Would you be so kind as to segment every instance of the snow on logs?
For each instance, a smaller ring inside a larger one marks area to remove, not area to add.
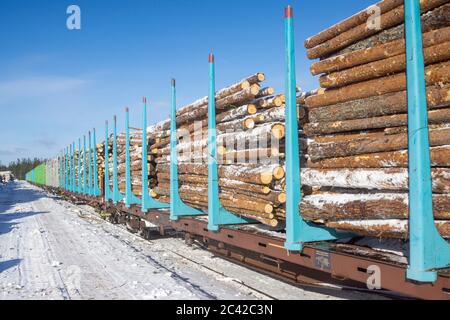
[[[281,221],[285,219],[285,207],[286,197],[284,184],[285,172],[284,168],[285,108],[285,96],[274,92],[273,87],[261,85],[265,79],[264,73],[257,73],[216,92],[217,151],[218,151],[220,199],[223,206],[232,213],[250,218],[272,227],[279,227],[283,225]],[[182,200],[193,207],[206,211],[208,206],[207,188],[208,178],[208,121],[207,117],[208,97],[204,97],[177,110],[177,143],[180,195]],[[151,187],[154,198],[164,202],[170,202],[170,140],[169,123],[164,121],[148,131],[153,138],[149,145],[149,156],[153,156],[154,172],[152,177],[156,184]],[[300,124],[307,118],[304,106],[298,107]],[[298,133],[305,151],[307,144],[303,132]]]
[[[300,206],[304,218],[341,230],[352,231],[366,236],[408,238],[408,152],[406,66],[403,1],[385,0],[377,4],[380,14],[380,29],[367,27],[373,7],[362,11],[351,17],[308,39],[305,43],[309,58],[321,60],[311,64],[311,74],[320,76],[320,88],[304,98],[307,111],[307,118],[303,128],[308,142],[306,167],[301,172],[304,196]],[[433,205],[437,228],[444,237],[450,237],[450,50],[450,0],[421,0],[424,54],[430,131],[430,146],[433,186]]]

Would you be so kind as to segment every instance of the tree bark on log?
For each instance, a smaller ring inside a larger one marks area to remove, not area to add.
[[[372,97],[345,102],[329,106],[313,108],[309,110],[308,115],[311,122],[328,122],[370,118],[381,116],[385,116],[407,112],[407,96],[406,91],[401,91]],[[442,87],[438,86],[433,86],[427,87],[427,100],[429,109],[433,109],[450,106],[450,84]]]
[[[385,94],[393,92],[402,91],[406,89],[406,73],[401,73],[350,85],[337,89],[327,90],[322,94],[311,96],[306,99],[306,103],[309,108],[319,107],[344,102]],[[425,70],[425,79],[428,86],[438,83],[450,83],[450,61],[445,62],[428,66]]]
[[[320,77],[319,81],[322,88],[336,88],[359,82],[366,81],[401,72],[405,72],[406,68],[406,54],[401,54],[396,56],[362,65],[345,70],[328,74]],[[424,55],[424,61],[425,65],[435,64],[446,61],[450,59],[450,41],[449,41],[423,49]]]
[[[380,190],[399,191],[409,191],[409,175],[406,168],[347,169],[301,169],[301,177],[302,185],[314,187],[328,187],[350,189]],[[446,168],[432,168],[432,185],[434,193],[450,193],[450,169]]]
[[[405,28],[404,23],[395,27],[385,30],[355,43],[333,54],[334,55],[340,55],[359,50],[365,49],[389,42],[405,38],[404,30]],[[443,28],[450,26],[450,22],[448,18],[450,11],[450,5],[448,3],[426,13],[421,16],[422,28],[422,33]]]
[[[380,117],[359,119],[342,121],[309,123],[303,126],[306,135],[310,136],[357,131],[395,127],[406,126],[408,125],[408,114],[398,114],[396,115],[384,116]],[[442,109],[430,111],[428,113],[429,124],[450,123],[450,108]]]
[[[409,198],[408,194],[389,193],[365,194],[324,193],[304,197],[300,205],[302,217],[310,221],[322,220],[326,222],[344,220],[358,220],[362,221],[366,220],[387,219],[409,219]],[[433,208],[435,219],[450,220],[450,195],[433,195]]]
[[[216,94],[216,100],[219,100],[236,93],[247,89],[251,86],[265,80],[265,75],[262,73],[257,73],[253,75],[245,78],[232,85],[220,90]],[[190,112],[204,105],[208,105],[208,97],[206,96],[192,103],[181,108],[177,112],[177,117]]]
[[[350,141],[337,141],[332,143],[328,142],[324,143],[311,143],[308,148],[308,154],[311,160],[315,161],[327,158],[332,158],[366,154],[407,149],[408,145],[408,133],[399,133],[401,134],[385,135],[360,135],[360,137],[355,137]],[[436,147],[450,144],[450,128],[430,130],[430,147]],[[335,139],[341,139],[339,136]]]
[[[321,32],[305,40],[304,46],[308,49],[310,49],[316,46],[334,38],[343,33],[360,25],[367,23],[368,20],[373,14],[372,10],[370,10],[372,6],[361,11]],[[403,0],[386,0],[378,2],[374,6],[379,8],[381,14],[386,13],[397,7],[403,5]]]
[[[313,63],[310,68],[312,75],[316,75],[340,71],[352,68],[358,66],[400,55],[405,53],[405,39],[400,39],[365,49],[350,52]],[[423,34],[423,44],[424,48],[434,46],[445,42],[450,41],[450,27],[440,29],[431,31]]]
[[[384,238],[395,238],[407,240],[409,237],[408,224],[408,220],[370,220],[368,221],[342,221],[325,223],[327,227],[339,230],[352,232],[371,237]],[[450,238],[450,221],[435,221],[435,224],[440,234],[445,238]]]
[[[336,158],[332,158],[326,159],[316,162],[309,160],[307,164],[307,168],[321,168],[325,169],[340,168],[387,168],[398,167],[407,168],[409,164],[408,161],[408,150],[402,150],[400,151],[366,154],[362,155]],[[450,167],[450,146],[443,146],[441,147],[436,147],[430,148],[431,164],[432,167]]]
[[[281,166],[279,165],[271,165],[267,166],[255,165],[226,166],[219,166],[219,178],[227,178],[231,180],[241,181],[252,184],[263,185],[269,185],[273,181],[275,173],[279,171]],[[194,174],[208,176],[208,166],[199,164],[179,164],[178,167],[179,174]],[[157,172],[170,172],[170,169],[169,165],[157,165]]]
[[[391,28],[403,23],[404,19],[404,7],[403,5],[385,13],[380,16],[380,24],[379,28],[369,28],[366,22],[354,28],[342,33],[331,39],[308,50],[307,53],[308,58],[313,59],[321,58],[348,46],[360,40],[380,32],[380,30],[383,30]],[[445,4],[449,0],[423,0],[421,3],[421,12],[423,13],[431,10]]]

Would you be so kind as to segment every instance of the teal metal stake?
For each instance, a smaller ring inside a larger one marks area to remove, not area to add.
[[[118,183],[117,152],[117,118],[118,117],[114,116],[113,137],[113,203],[116,204],[124,199],[125,195],[120,192],[119,189]]]
[[[83,177],[83,194],[87,195],[88,194],[87,179],[86,158],[86,137],[84,134],[83,139]]]
[[[88,195],[91,196],[93,195],[93,188],[92,169],[92,154],[91,135],[91,131],[89,131],[88,134]]]
[[[186,216],[192,216],[205,215],[205,213],[200,210],[196,209],[185,204],[182,200],[179,194],[178,160],[177,143],[176,107],[176,83],[175,79],[172,79],[171,88],[171,115],[170,119],[171,123],[170,134],[170,219],[175,221],[179,219],[179,217]]]
[[[76,168],[75,161],[75,142],[73,142],[72,147],[72,157],[71,155],[72,163],[72,192],[75,193],[76,193],[77,190],[76,181],[75,166]]]
[[[98,197],[102,194],[99,188],[98,181],[98,173],[97,154],[96,135],[96,130],[97,129],[93,128],[93,147],[94,145],[93,152],[93,196]]]
[[[302,217],[299,208],[299,204],[301,200],[300,165],[298,134],[298,123],[296,97],[296,84],[295,51],[294,33],[293,12],[292,7],[288,6],[285,10],[285,32],[286,54],[286,100],[285,117],[286,133],[285,144],[286,148],[285,152],[286,174],[286,236],[285,249],[293,251],[303,251],[303,243],[316,241],[333,240],[342,237],[351,237],[350,234],[337,233],[337,231],[320,227],[315,224],[305,221]]]
[[[135,196],[132,190],[131,164],[130,153],[130,144],[129,121],[129,108],[126,108],[125,111],[125,151],[126,155],[125,156],[126,176],[126,180],[125,203],[125,207],[130,208],[132,204],[140,204],[141,200]]]
[[[105,124],[105,137],[104,158],[104,165],[105,169],[104,180],[104,190],[105,202],[107,202],[112,199],[112,191],[110,187],[110,183],[109,174],[110,176],[109,169],[109,136],[108,121],[106,121]]]
[[[77,154],[78,162],[78,168],[77,172],[78,176],[78,186],[77,190],[78,194],[81,194],[82,192],[82,187],[81,182],[82,184],[81,175],[81,138],[79,138],[78,141],[78,156]]]
[[[427,103],[424,70],[424,62],[420,8],[420,0],[405,0],[405,22],[407,65],[408,126],[409,156],[409,197],[410,201],[409,210],[410,256],[407,274],[408,279],[424,282],[435,282],[437,278],[436,269],[449,267],[450,261],[450,245],[441,236],[436,228],[433,214],[431,170]]]
[[[218,231],[221,225],[231,225],[252,223],[252,220],[240,217],[228,211],[221,205],[219,195],[219,183],[217,157],[217,143],[216,120],[215,86],[215,69],[214,54],[209,54],[209,84],[208,107],[208,229],[211,231]]]
[[[69,189],[68,172],[68,149],[66,146],[65,151],[65,166],[64,175],[65,183],[65,187],[64,187],[67,192]]]
[[[148,152],[147,129],[147,100],[144,96],[143,101],[144,105],[143,112],[143,120],[142,127],[143,125],[142,134],[142,186],[141,209],[142,212],[148,212],[149,209],[159,209],[168,208],[170,204],[163,203],[158,201],[149,196],[148,177]]]

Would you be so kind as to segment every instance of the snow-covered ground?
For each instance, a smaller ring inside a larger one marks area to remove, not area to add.
[[[224,299],[376,299],[380,296],[357,292],[328,289],[301,288],[287,284],[217,257],[199,248],[186,246],[179,238],[158,239],[151,241],[144,240],[130,233],[122,227],[105,222],[89,207],[74,205],[56,198],[25,182],[16,182],[0,188],[0,299]]]

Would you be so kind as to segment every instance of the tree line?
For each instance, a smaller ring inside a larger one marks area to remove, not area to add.
[[[23,180],[25,180],[25,176],[27,172],[31,171],[33,169],[46,161],[45,159],[33,158],[35,159],[26,158],[22,158],[12,162],[8,165],[2,165],[0,162],[0,171],[11,171],[16,179]]]

